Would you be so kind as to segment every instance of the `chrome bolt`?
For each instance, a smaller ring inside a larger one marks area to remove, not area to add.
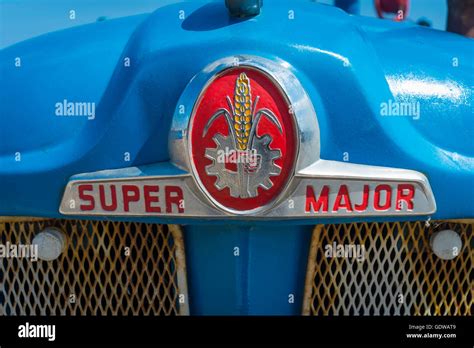
[[[47,227],[36,235],[33,239],[32,244],[37,245],[38,251],[38,258],[47,261],[51,261],[57,259],[65,249],[67,239],[64,233],[60,229],[53,227]]]
[[[461,251],[462,247],[462,241],[458,233],[452,230],[443,230],[433,234],[430,239],[430,244],[433,251],[435,255],[442,259],[447,260],[451,260],[457,257]]]

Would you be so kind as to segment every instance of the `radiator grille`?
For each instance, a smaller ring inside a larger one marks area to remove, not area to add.
[[[188,304],[183,240],[180,229],[176,225],[70,220],[35,220],[33,221],[0,221],[0,244],[7,245],[30,244],[35,234],[46,226],[55,226],[64,231],[68,238],[67,248],[59,258],[53,261],[32,261],[27,258],[0,258],[0,315],[178,315],[188,314]]]
[[[303,314],[310,315],[452,315],[465,316],[470,315],[473,304],[473,223],[435,222],[428,226],[423,222],[360,223],[320,225],[315,228],[312,239],[306,281]],[[434,232],[443,229],[454,229],[460,234],[463,244],[458,256],[452,260],[442,260],[432,253],[430,246],[430,237]],[[333,243],[340,244],[357,244],[365,246],[366,256],[365,261],[359,262],[352,258],[326,257],[325,252]]]

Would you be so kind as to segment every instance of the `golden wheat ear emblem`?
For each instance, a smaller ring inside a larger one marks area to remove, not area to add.
[[[247,149],[252,123],[252,111],[251,109],[252,105],[250,85],[250,82],[245,73],[241,73],[236,82],[234,96],[234,127],[238,148],[240,150],[245,150]]]
[[[206,149],[205,156],[214,163],[206,166],[206,173],[217,178],[214,185],[219,191],[229,187],[231,197],[240,198],[252,198],[258,196],[260,187],[267,191],[274,185],[270,178],[281,174],[281,169],[274,161],[281,157],[281,151],[277,149],[271,149],[270,144],[273,139],[269,134],[256,135],[256,129],[263,115],[274,124],[282,135],[282,128],[278,119],[272,111],[266,108],[257,109],[260,96],[252,100],[251,79],[243,72],[236,77],[233,98],[226,96],[228,108],[220,108],[211,116],[206,125],[203,132],[203,138],[215,120],[222,115],[225,117],[230,135],[214,134],[213,139],[217,147]],[[236,161],[236,171],[227,169],[225,165],[227,160],[221,157],[221,153],[227,153],[229,149],[233,155],[243,155],[242,160]]]
[[[234,149],[243,151],[251,149],[258,124],[263,114],[265,116],[276,125],[280,133],[282,133],[282,128],[278,119],[271,110],[264,108],[255,111],[260,98],[258,95],[252,103],[251,85],[250,80],[246,74],[242,71],[236,80],[234,92],[233,103],[229,96],[226,97],[229,109],[223,108],[218,109],[210,118],[205,127],[203,133],[203,137],[206,135],[213,122],[220,116],[224,114],[234,143]]]

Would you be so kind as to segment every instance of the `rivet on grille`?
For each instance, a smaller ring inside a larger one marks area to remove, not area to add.
[[[64,250],[66,245],[66,236],[60,229],[52,227],[47,227],[36,235],[33,239],[32,244],[37,245],[38,251],[38,258],[47,261],[51,261],[57,259],[61,254]]]
[[[435,255],[442,259],[447,260],[451,260],[457,257],[459,253],[462,248],[462,241],[458,233],[452,230],[443,230],[433,234],[430,240],[430,244],[433,251]]]

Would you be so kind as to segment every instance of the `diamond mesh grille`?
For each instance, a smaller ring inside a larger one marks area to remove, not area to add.
[[[306,281],[303,314],[310,315],[455,315],[464,316],[471,315],[474,288],[473,275],[473,229],[474,223],[436,222],[427,227],[424,222],[393,222],[389,223],[359,223],[323,225],[317,226],[313,233]],[[443,260],[434,255],[430,247],[430,238],[433,233],[443,229],[452,229],[460,234],[463,244],[458,256],[452,260]],[[366,258],[360,262],[352,258],[325,257],[326,246],[334,244],[357,244],[365,246]]]
[[[0,221],[0,244],[7,245],[30,244],[35,234],[47,226],[59,227],[68,237],[66,249],[59,258],[53,261],[32,261],[27,258],[0,258],[0,315],[171,315],[188,314],[184,250],[181,232],[178,226],[138,223],[67,220]]]

